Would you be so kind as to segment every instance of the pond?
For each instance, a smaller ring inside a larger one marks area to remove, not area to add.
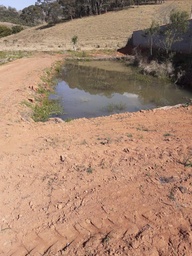
[[[70,119],[86,117],[86,118],[110,115],[116,113],[129,112],[133,112],[146,109],[152,109],[158,107],[169,105],[175,105],[181,103],[186,103],[192,96],[192,92],[187,91],[180,88],[175,85],[153,77],[139,74],[133,67],[129,67],[119,61],[83,61],[70,62],[70,61],[65,64],[61,77],[55,89],[55,94],[51,95],[51,99],[59,100],[63,108],[63,114],[59,116],[61,118],[65,120]]]

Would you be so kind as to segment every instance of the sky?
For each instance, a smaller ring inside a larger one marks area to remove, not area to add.
[[[16,8],[18,10],[22,10],[24,8],[30,6],[28,5],[32,5],[35,4],[36,0],[0,0],[0,5],[3,5],[7,7],[10,6]]]

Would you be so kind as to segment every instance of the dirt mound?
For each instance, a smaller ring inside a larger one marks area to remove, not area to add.
[[[93,119],[80,119],[66,123],[57,119],[52,119],[46,123],[35,123],[31,121],[27,112],[27,107],[20,103],[35,94],[30,88],[38,84],[43,70],[51,65],[63,56],[42,55],[18,60],[0,67],[0,95],[1,99],[0,140],[1,145],[0,160],[0,191],[1,195],[0,208],[1,231],[0,248],[0,255],[17,255],[21,256],[28,255],[80,255],[115,255],[152,256],[191,255],[192,247],[192,217],[191,213],[192,205],[191,197],[192,193],[192,106],[185,107],[137,112],[110,116]]]
[[[44,51],[65,50],[74,49],[71,40],[74,35],[78,35],[78,48],[83,50],[97,48],[110,48],[117,49],[126,45],[128,39],[134,30],[138,30],[146,28],[150,26],[152,19],[166,23],[170,12],[174,8],[179,7],[188,11],[191,9],[191,0],[183,1],[176,0],[174,1],[167,1],[163,4],[136,7],[125,10],[115,12],[111,12],[101,15],[74,20],[68,22],[44,29],[40,29],[40,27],[30,28],[15,35],[0,39],[0,50],[33,50]]]

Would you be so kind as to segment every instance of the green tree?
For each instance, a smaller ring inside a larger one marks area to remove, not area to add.
[[[47,22],[55,24],[56,23],[63,17],[63,14],[62,9],[60,4],[56,2],[51,3],[49,4],[49,8],[47,14],[45,21],[46,19],[46,23]]]
[[[63,18],[66,19],[71,19],[75,18],[75,12],[76,8],[75,4],[75,0],[57,0],[59,4],[60,4],[63,11]]]
[[[150,54],[152,57],[153,53],[153,49],[154,41],[159,31],[159,25],[156,21],[152,21],[151,26],[147,29],[144,31],[144,35],[143,36],[147,37],[149,42],[150,48]]]
[[[172,51],[172,48],[173,44],[177,42],[182,40],[183,34],[186,33],[189,27],[189,20],[188,22],[189,17],[188,13],[185,11],[174,11],[176,10],[172,11],[170,15],[170,19],[169,24],[165,26],[161,31],[160,29],[160,35],[164,36],[163,37],[163,39],[161,41],[163,47],[167,54],[171,51]]]
[[[78,36],[76,35],[74,35],[71,40],[71,41],[73,45],[74,50],[76,51],[76,47],[78,40]]]
[[[20,15],[20,17],[23,21],[25,24],[30,26],[32,25],[36,25],[41,24],[44,20],[44,15],[43,11],[41,7],[36,5],[31,5],[23,9]]]
[[[15,8],[9,7],[8,8],[2,5],[0,5],[0,21],[5,22],[10,22],[18,24],[22,23],[21,22],[19,15],[19,11],[18,13],[17,10]]]

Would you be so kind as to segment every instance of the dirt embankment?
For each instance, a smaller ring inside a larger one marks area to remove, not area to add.
[[[32,96],[34,92],[28,87],[35,86],[39,83],[43,69],[53,64],[61,56],[41,55],[15,61],[11,63],[0,66],[0,104],[1,108],[0,131],[0,195],[0,237],[0,255],[6,256],[41,255],[102,255],[163,256],[182,255],[191,256],[192,248],[192,123],[192,106],[163,110],[154,110],[123,114],[93,119],[80,119],[67,123],[56,120],[51,120],[46,123],[35,123],[30,120],[27,107],[20,103]]]

